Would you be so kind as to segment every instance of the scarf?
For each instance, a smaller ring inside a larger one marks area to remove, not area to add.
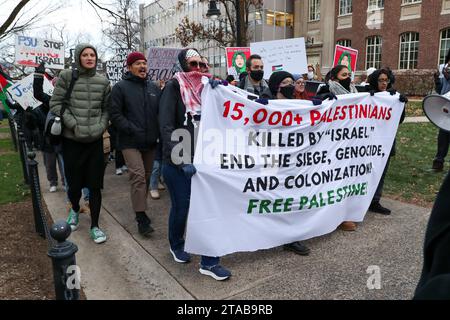
[[[201,114],[201,95],[203,88],[202,77],[206,76],[209,78],[213,77],[209,74],[205,74],[197,71],[190,72],[180,72],[176,73],[174,77],[179,83],[182,100],[186,108],[186,120],[189,113],[192,116]]]
[[[250,75],[249,74],[246,78],[245,76],[245,83],[243,89],[250,93],[252,93],[261,97],[262,93],[267,89],[269,88],[269,87],[267,83],[264,79],[262,79],[259,86],[254,86],[249,79]]]
[[[337,81],[329,80],[328,83],[330,92],[336,95],[340,95],[352,93],[358,93],[358,92],[354,84],[351,83],[350,86],[350,91],[349,91],[345,88],[338,82]]]

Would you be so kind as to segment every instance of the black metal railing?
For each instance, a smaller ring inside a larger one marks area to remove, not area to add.
[[[49,228],[43,206],[39,175],[38,164],[36,160],[36,153],[28,150],[25,137],[20,125],[18,125],[18,151],[20,155],[25,183],[29,185],[31,193],[33,206],[33,213],[36,232],[48,242],[48,255],[52,260],[53,272],[56,300],[78,300],[80,296],[80,279],[79,270],[76,264],[75,254],[78,250],[78,246],[67,240],[71,233],[71,229],[67,222],[62,220],[55,223]]]

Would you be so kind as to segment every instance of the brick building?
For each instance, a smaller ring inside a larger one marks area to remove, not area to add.
[[[436,69],[438,64],[442,64],[446,53],[450,47],[450,0],[360,0],[356,1],[348,0],[335,0],[335,30],[334,35],[335,43],[351,46],[359,51],[357,70],[364,70],[371,67],[389,66],[393,70],[424,69]]]

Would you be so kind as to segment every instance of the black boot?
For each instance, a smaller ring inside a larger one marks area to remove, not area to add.
[[[311,250],[299,241],[295,241],[297,242],[290,243],[283,246],[285,250],[293,251],[294,252],[300,255],[304,255],[305,256],[309,254]]]
[[[444,168],[444,163],[441,161],[437,160],[433,160],[432,169],[435,172],[442,172]]]
[[[137,213],[136,216],[136,220],[138,224],[138,231],[141,235],[146,237],[150,235],[154,230],[151,225],[151,221],[149,217],[145,213]]]
[[[389,215],[391,214],[391,210],[382,206],[379,202],[372,202],[369,208],[369,210],[373,212],[378,213],[385,215]]]

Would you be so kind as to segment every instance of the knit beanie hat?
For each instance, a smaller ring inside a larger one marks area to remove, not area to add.
[[[283,80],[287,78],[291,78],[294,82],[295,80],[292,74],[286,71],[278,71],[276,72],[275,72],[270,76],[268,85],[271,92],[274,96],[277,94],[280,84]]]
[[[135,62],[139,60],[143,60],[147,61],[146,57],[140,52],[132,52],[128,55],[127,60],[127,65],[130,66]]]

